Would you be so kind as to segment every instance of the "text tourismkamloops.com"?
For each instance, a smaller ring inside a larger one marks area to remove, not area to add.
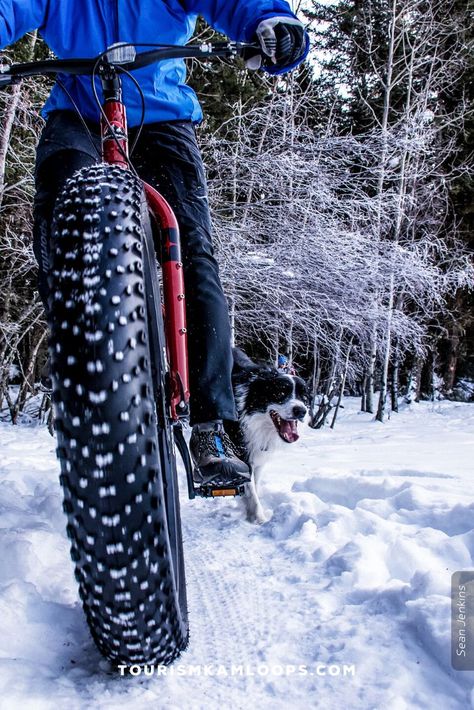
[[[171,666],[135,665],[117,665],[120,675],[145,676],[214,676],[218,677],[235,676],[319,676],[341,677],[355,676],[356,672],[355,664],[332,664],[316,663],[311,665],[301,664],[297,665],[287,664],[269,664],[261,663],[256,665],[244,664],[233,664],[229,666],[214,664],[175,664]]]

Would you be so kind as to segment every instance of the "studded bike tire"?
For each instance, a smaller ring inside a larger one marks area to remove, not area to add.
[[[172,432],[166,409],[164,347],[161,307],[151,290],[157,271],[141,182],[130,172],[111,165],[98,165],[80,170],[68,182],[57,203],[54,213],[49,306],[50,350],[56,432],[68,533],[79,592],[93,639],[103,655],[117,665],[170,664],[187,645],[188,629],[183,553]]]

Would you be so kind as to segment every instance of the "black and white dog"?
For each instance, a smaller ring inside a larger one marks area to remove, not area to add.
[[[255,363],[240,350],[234,348],[233,384],[236,404],[239,417],[237,422],[225,422],[225,427],[230,437],[237,447],[240,457],[248,463],[252,471],[252,480],[246,487],[244,499],[248,521],[261,523],[266,521],[265,513],[258,497],[257,488],[262,469],[270,457],[281,445],[295,442],[299,437],[297,430],[297,422],[303,420],[307,412],[307,395],[305,383],[300,377],[282,373],[272,366]]]

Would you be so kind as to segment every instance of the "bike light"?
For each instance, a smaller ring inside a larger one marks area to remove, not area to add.
[[[126,64],[134,62],[137,54],[135,47],[127,43],[115,43],[108,47],[107,51],[105,56],[110,64]]]

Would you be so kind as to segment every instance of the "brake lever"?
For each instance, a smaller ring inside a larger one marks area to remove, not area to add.
[[[245,61],[253,57],[258,54],[259,54],[263,57],[262,47],[258,44],[245,44],[244,46],[240,47],[238,52],[241,58]]]
[[[254,58],[260,57],[261,62],[259,67],[270,67],[274,65],[274,63],[271,58],[263,51],[262,46],[258,43],[250,43],[240,44],[236,43],[236,50],[234,53],[239,55],[245,63]]]

